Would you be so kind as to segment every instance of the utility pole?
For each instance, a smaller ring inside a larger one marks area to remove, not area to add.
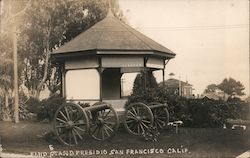
[[[30,5],[31,4],[31,0],[30,0],[26,3],[28,4],[22,10],[17,13],[13,15],[8,19],[7,18],[6,22],[11,22],[13,26],[12,27],[13,45],[13,52],[14,70],[14,119],[15,123],[19,123],[19,104],[18,83],[18,65],[17,58],[18,60],[17,49],[17,31],[16,29],[17,17],[23,14]],[[0,1],[1,3],[2,1],[0,0]],[[1,4],[2,6],[2,3]]]
[[[18,71],[17,54],[17,41],[16,32],[16,28],[15,24],[14,24],[12,32],[13,34],[13,49],[14,71],[14,101],[15,99],[14,106],[15,104],[14,113],[14,117],[15,123],[18,123],[19,121],[19,102],[18,85]]]

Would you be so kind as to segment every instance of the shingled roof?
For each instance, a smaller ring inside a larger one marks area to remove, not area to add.
[[[176,55],[172,51],[156,42],[142,34],[126,24],[117,19],[113,14],[109,12],[106,18],[97,23],[90,28],[83,32],[73,39],[56,50],[51,55],[58,55],[71,53],[78,52],[83,53],[91,51],[96,53],[99,51],[103,51],[107,50],[110,51],[114,50],[113,53],[115,54],[117,50],[122,51],[138,51],[147,53],[146,52],[160,53],[163,56],[167,56],[168,58],[172,58]]]

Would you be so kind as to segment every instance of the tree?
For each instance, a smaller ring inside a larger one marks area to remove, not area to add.
[[[13,66],[12,53],[13,49],[12,44],[12,40],[9,32],[2,32],[0,36],[0,91],[1,99],[4,100],[4,106],[2,107],[1,108],[4,118],[2,119],[6,120],[10,120],[11,118],[9,111],[13,110],[9,106],[9,99],[12,93],[13,89]]]
[[[10,116],[11,112],[10,108],[8,104],[9,96],[10,93],[11,95],[13,90],[14,92],[15,104],[14,114],[15,122],[19,122],[18,111],[18,101],[19,103],[18,90],[20,85],[18,81],[18,68],[21,69],[21,67],[18,63],[17,49],[16,36],[17,32],[16,27],[19,23],[19,16],[23,14],[27,8],[29,6],[27,5],[23,8],[24,3],[25,4],[26,0],[18,1],[13,0],[11,1],[1,1],[1,7],[0,26],[1,26],[0,30],[1,34],[0,37],[1,43],[0,41],[1,58],[2,60],[0,68],[1,70],[1,76],[0,81],[2,85],[1,86],[1,90],[2,92],[5,96],[5,107],[2,111],[5,115],[6,113],[8,118],[10,121]],[[8,70],[12,68],[13,72],[13,73],[10,74]],[[8,38],[13,36],[13,39]],[[6,7],[2,7],[3,4]],[[14,87],[14,91],[12,87],[12,85]],[[30,3],[31,0],[29,0]]]
[[[146,71],[146,74],[145,72],[141,72],[141,73],[137,75],[134,81],[132,93],[135,94],[143,94],[141,93],[148,91],[146,90],[155,89],[159,86],[158,85],[156,79],[153,74],[152,71]],[[146,76],[146,86],[145,83],[145,74]]]
[[[230,78],[225,78],[218,86],[219,89],[223,91],[229,95],[233,95],[233,93],[235,93],[240,96],[245,95],[245,93],[243,92],[245,88],[241,82],[239,81],[234,80],[236,79]]]
[[[44,89],[46,84],[51,87],[50,90],[55,91],[60,79],[58,75],[50,61],[50,53],[55,49],[67,42],[97,22],[104,18],[107,13],[108,4],[108,0],[76,0],[72,1],[66,0],[37,0],[31,2],[31,7],[28,8],[25,15],[19,42],[20,49],[19,51],[23,58],[24,64],[23,72],[24,84],[28,90],[30,95],[38,99],[40,95],[40,92]],[[117,16],[122,16],[117,8],[117,1],[112,1],[112,5]]]
[[[212,84],[208,85],[204,91],[204,93],[212,93],[216,91],[216,89],[218,89],[217,85],[215,84]]]

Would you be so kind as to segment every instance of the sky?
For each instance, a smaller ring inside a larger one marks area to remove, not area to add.
[[[168,63],[165,70],[166,78],[169,78],[168,74],[172,72],[175,74],[175,78],[187,81],[193,85],[195,94],[202,94],[207,85],[214,83],[218,84],[222,82],[224,78],[232,77],[238,81],[242,82],[245,87],[246,98],[249,94],[249,4],[248,0],[119,0],[119,4],[126,18],[129,25],[176,53],[176,57]],[[162,80],[161,72],[155,74],[158,82]]]

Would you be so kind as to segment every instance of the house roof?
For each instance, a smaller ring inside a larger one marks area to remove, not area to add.
[[[111,53],[115,54],[117,50],[122,51],[137,51],[144,52],[141,54],[146,54],[148,52],[169,58],[172,58],[176,55],[172,51],[151,39],[142,34],[126,24],[117,19],[113,14],[109,12],[106,18],[97,23],[90,28],[80,34],[76,37],[53,52],[52,55],[59,55],[71,53],[75,53],[77,52],[81,54],[92,51],[96,53],[99,51],[114,51]]]
[[[171,78],[165,81],[165,85],[169,87],[179,87],[180,82],[181,84],[181,86],[192,86],[192,85],[186,82],[181,81],[177,79]],[[162,83],[163,82],[159,83],[162,84]]]
[[[221,97],[213,93],[207,93],[203,94],[204,97],[202,98],[206,98],[205,97],[210,99],[219,100],[220,98]]]

